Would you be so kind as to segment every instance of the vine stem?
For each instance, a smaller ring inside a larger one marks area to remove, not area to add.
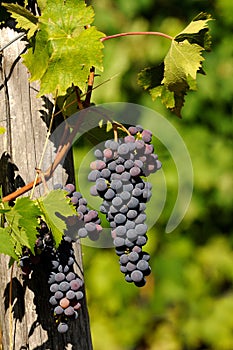
[[[173,37],[164,33],[160,32],[154,32],[146,31],[144,32],[140,31],[136,31],[134,32],[128,32],[120,33],[104,37],[100,39],[102,43],[103,42],[107,40],[108,40],[125,36],[142,35],[149,35],[160,36],[166,38],[170,40],[173,40]]]

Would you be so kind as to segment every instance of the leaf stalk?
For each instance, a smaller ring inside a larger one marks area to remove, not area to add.
[[[160,32],[142,31],[137,31],[133,32],[125,32],[112,35],[101,38],[101,42],[108,40],[125,36],[142,35],[149,35],[160,36],[170,40],[173,40],[173,37],[164,33]]]

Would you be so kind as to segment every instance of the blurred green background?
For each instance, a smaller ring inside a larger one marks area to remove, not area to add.
[[[210,13],[215,20],[210,23],[212,38],[212,52],[205,55],[204,68],[206,76],[198,75],[198,91],[187,95],[182,121],[163,108],[160,102],[152,102],[151,97],[137,85],[137,73],[145,67],[160,63],[169,48],[169,41],[159,37],[144,36],[120,38],[105,42],[104,73],[95,80],[96,85],[119,73],[119,75],[93,92],[93,101],[97,104],[109,102],[127,102],[136,103],[158,111],[175,127],[187,145],[193,163],[194,175],[194,188],[191,204],[181,224],[170,234],[165,234],[165,228],[175,202],[177,191],[177,174],[174,162],[165,147],[155,140],[156,150],[162,163],[167,183],[167,198],[164,209],[157,222],[149,232],[149,240],[145,248],[151,255],[152,274],[148,277],[146,286],[140,289],[126,282],[119,270],[118,260],[113,249],[99,249],[83,246],[83,254],[88,301],[94,350],[233,350],[233,344],[233,236],[231,227],[232,219],[232,167],[233,55],[232,35],[233,19],[233,0],[126,0],[104,0],[91,2],[96,13],[95,24],[99,29],[108,35],[129,31],[161,31],[171,35],[176,35],[201,11]],[[75,150],[76,166],[77,174],[82,159],[90,149],[90,144],[82,141]],[[153,120],[145,120],[137,121],[149,129]],[[159,189],[154,185],[153,197],[159,196]],[[150,179],[155,185],[157,173]],[[153,215],[153,210],[148,209],[148,216]]]

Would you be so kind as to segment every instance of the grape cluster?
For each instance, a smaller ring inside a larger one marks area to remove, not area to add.
[[[82,197],[81,193],[75,190],[75,186],[72,184],[68,184],[64,187],[59,184],[55,186],[55,189],[61,188],[67,191],[67,195],[70,199],[72,203],[75,207],[78,215],[76,217],[75,215],[66,219],[67,225],[67,229],[65,233],[68,236],[75,242],[78,238],[83,238],[87,237],[93,240],[98,240],[100,234],[102,230],[101,222],[98,216],[98,212],[94,210],[88,208],[86,199]]]
[[[38,235],[35,244],[35,255],[27,247],[23,247],[22,254],[20,261],[21,270],[24,277],[28,277],[35,264],[41,262],[45,264],[49,275],[48,282],[51,295],[49,300],[57,325],[58,332],[63,333],[67,332],[69,321],[77,319],[78,315],[78,311],[81,306],[81,301],[83,297],[83,292],[82,290],[83,282],[74,271],[73,265],[75,260],[74,253],[72,246],[72,242],[80,238],[88,237],[93,240],[97,240],[102,229],[97,212],[88,208],[86,201],[79,192],[75,191],[75,186],[72,184],[68,184],[64,187],[58,183],[53,189],[63,189],[67,192],[67,196],[76,208],[77,214],[71,217],[64,218],[68,227],[64,232],[63,238],[58,248],[55,248],[52,233],[45,222],[39,217]]]
[[[145,283],[145,278],[150,272],[149,261],[149,254],[142,251],[142,247],[147,243],[147,225],[145,224],[146,216],[145,212],[146,204],[150,199],[152,194],[152,185],[141,177],[147,176],[155,172],[161,168],[161,164],[157,156],[151,143],[152,138],[152,134],[149,130],[145,130],[139,125],[129,127],[127,136],[122,139],[114,140],[107,140],[104,145],[103,149],[99,148],[95,150],[95,155],[97,159],[90,164],[91,171],[88,176],[88,180],[96,184],[92,186],[90,191],[92,195],[102,197],[103,201],[100,207],[100,211],[105,214],[107,219],[110,223],[112,235],[116,253],[119,256],[120,268],[125,275],[126,282],[133,282],[138,286],[143,286]]]
[[[37,229],[38,233],[34,249],[35,254],[32,254],[32,253],[29,248],[23,246],[21,258],[19,263],[21,268],[22,274],[24,277],[28,277],[33,268],[33,266],[39,264],[43,258],[50,256],[54,248],[54,244],[51,232],[48,227],[46,223],[40,218],[39,217],[40,224],[39,222],[39,226]]]
[[[61,242],[57,250],[55,250],[51,255],[51,269],[52,271],[49,277],[48,284],[49,282],[51,296],[49,300],[52,307],[55,318],[58,325],[58,332],[63,333],[67,332],[68,328],[68,321],[77,319],[78,315],[78,311],[81,306],[80,302],[83,297],[83,293],[81,289],[83,285],[83,281],[78,277],[73,268],[74,262],[74,252],[72,246],[72,241],[70,237],[65,236]]]

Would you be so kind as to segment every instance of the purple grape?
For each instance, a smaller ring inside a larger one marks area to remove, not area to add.
[[[138,270],[134,270],[131,274],[131,278],[133,282],[138,282],[142,281],[144,277],[142,272]]]
[[[66,323],[62,322],[61,324],[60,322],[57,328],[58,332],[61,333],[66,333],[68,330],[68,325]]]
[[[70,316],[69,317],[74,315],[75,311],[73,307],[71,306],[67,307],[64,311],[64,313],[66,316]]]

